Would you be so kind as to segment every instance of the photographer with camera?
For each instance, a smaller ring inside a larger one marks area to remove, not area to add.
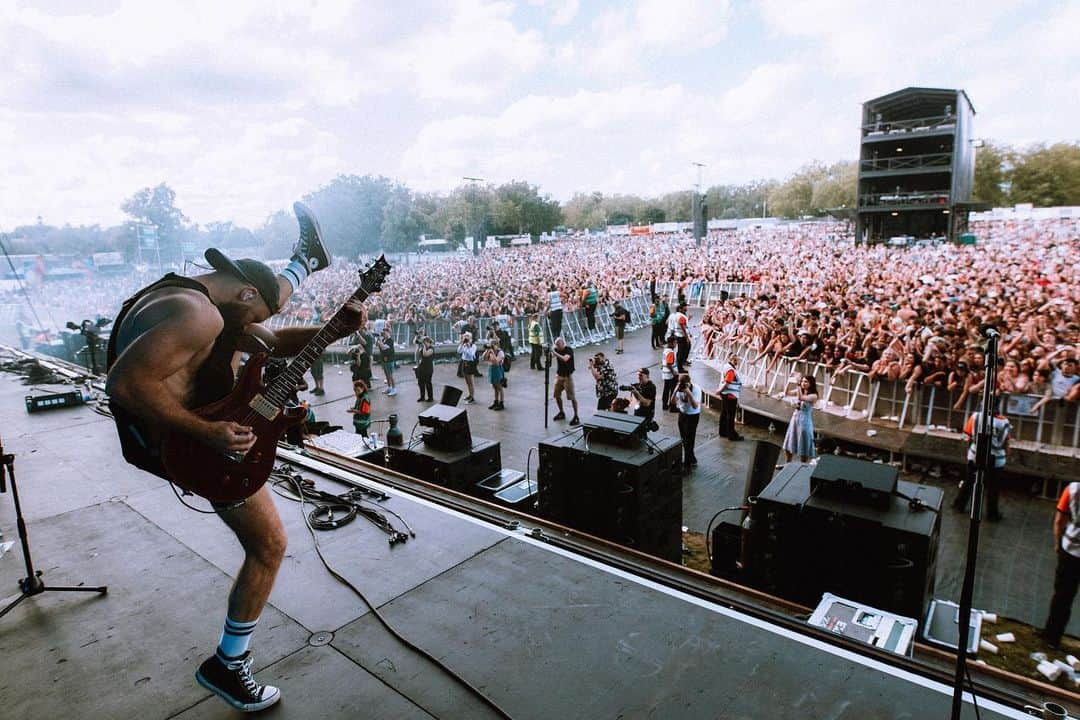
[[[390,324],[386,323],[383,327],[381,335],[375,340],[375,349],[382,367],[388,388],[383,392],[389,396],[395,396],[397,392],[394,378],[395,362],[395,347]]]
[[[633,415],[653,420],[655,413],[655,403],[657,392],[656,386],[651,380],[648,368],[639,368],[637,376],[638,380],[635,384],[618,386],[620,391],[628,391],[637,404]]]
[[[419,357],[415,372],[418,384],[419,394],[418,402],[434,402],[433,395],[433,385],[432,380],[433,374],[434,350],[433,339],[425,334],[420,340],[418,353]]]
[[[474,400],[474,383],[473,378],[477,371],[477,360],[478,350],[473,341],[472,333],[463,332],[457,351],[459,356],[458,377],[464,378],[467,388],[468,394],[464,400],[464,404],[472,404]]]
[[[612,402],[617,396],[619,387],[615,370],[602,352],[598,352],[588,360],[588,367],[596,382],[595,387],[597,398],[597,410],[608,410]]]
[[[679,431],[683,444],[683,451],[684,467],[688,469],[697,465],[697,459],[694,451],[696,439],[696,432],[700,417],[703,394],[700,387],[693,384],[688,373],[681,373],[678,377],[677,385],[671,399],[671,405],[679,412],[678,425]]]

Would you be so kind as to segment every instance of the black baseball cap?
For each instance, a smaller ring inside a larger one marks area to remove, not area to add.
[[[216,248],[211,248],[205,251],[204,257],[215,270],[227,273],[255,287],[273,315],[277,313],[280,307],[279,294],[279,287],[276,275],[272,269],[262,262],[248,258],[243,258],[235,261],[229,258]]]

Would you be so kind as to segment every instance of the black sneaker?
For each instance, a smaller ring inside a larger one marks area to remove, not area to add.
[[[558,412],[553,418],[554,421],[557,421],[562,420],[566,417],[564,412]]]
[[[297,260],[305,264],[310,272],[315,272],[330,266],[332,259],[322,242],[322,237],[318,222],[313,212],[304,204],[300,202],[295,202],[293,208],[300,227],[300,233],[296,244],[293,249],[292,260]]]
[[[312,390],[312,394],[316,396],[324,396],[325,392],[324,388],[318,387],[316,387],[316,388]]]
[[[578,417],[576,415],[570,420],[569,425],[574,426],[580,425],[580,421]]]
[[[278,688],[267,685],[260,685],[255,682],[251,673],[252,657],[249,650],[237,660],[226,665],[216,654],[205,660],[195,673],[196,681],[205,688],[213,692],[234,708],[243,712],[253,712],[265,709],[280,700],[280,692]]]

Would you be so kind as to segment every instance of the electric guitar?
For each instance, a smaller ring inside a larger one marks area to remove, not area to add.
[[[340,336],[342,307],[289,363],[284,371],[266,386],[263,382],[262,371],[268,357],[265,353],[252,355],[242,370],[233,391],[225,397],[192,412],[209,421],[232,421],[252,427],[256,442],[246,453],[221,451],[207,446],[197,439],[183,433],[167,433],[161,442],[161,458],[170,479],[182,488],[215,502],[236,502],[253,495],[267,480],[274,464],[278,440],[287,429],[305,420],[307,411],[289,401],[310,366],[333,340]],[[362,300],[379,291],[392,266],[381,255],[361,276],[361,285],[348,300]]]

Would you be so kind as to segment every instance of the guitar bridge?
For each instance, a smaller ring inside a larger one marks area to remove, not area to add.
[[[272,422],[280,413],[282,409],[259,393],[252,398],[249,405],[252,409],[267,420]]]

